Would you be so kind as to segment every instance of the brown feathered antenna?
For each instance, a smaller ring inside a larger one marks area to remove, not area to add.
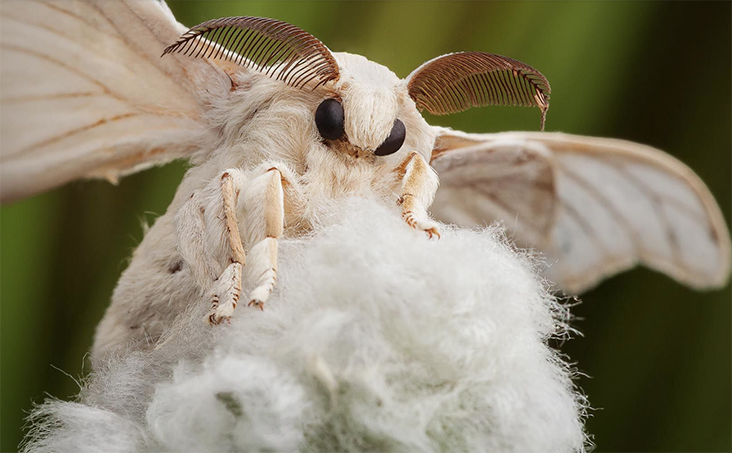
[[[539,71],[517,60],[494,54],[478,52],[460,52],[441,56],[429,61],[418,68],[407,78],[409,94],[420,110],[425,109],[432,114],[441,115],[459,112],[474,107],[498,105],[538,106],[541,111],[541,130],[543,130],[549,104],[550,88],[548,81]]]
[[[238,65],[262,72],[297,88],[302,88],[312,81],[318,81],[314,88],[339,77],[338,65],[330,51],[316,37],[293,25],[275,19],[240,16],[209,20],[193,27],[163,51],[163,56],[170,53],[181,53],[189,56],[233,62]]]

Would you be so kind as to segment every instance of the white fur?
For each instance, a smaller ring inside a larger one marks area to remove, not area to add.
[[[240,231],[247,252],[254,244],[251,239],[263,232],[257,214],[266,210],[262,197],[254,197],[256,203],[245,203],[257,189],[246,184],[272,167],[279,169],[288,184],[284,189],[285,220],[284,237],[297,237],[307,233],[320,207],[350,195],[379,196],[386,205],[395,205],[403,189],[397,168],[414,151],[428,162],[435,139],[433,130],[419,114],[403,83],[387,68],[355,55],[335,53],[343,74],[337,82],[314,90],[293,88],[259,73],[243,69],[234,76],[235,91],[203,93],[210,108],[204,118],[210,130],[217,132],[217,142],[193,157],[194,167],[186,174],[168,210],[147,233],[115,289],[111,305],[98,327],[92,352],[96,360],[120,348],[152,346],[181,311],[198,302],[229,263],[229,247],[223,222],[220,175],[225,170],[234,176],[234,185],[241,193],[240,205],[249,205],[249,215],[238,211]],[[346,130],[353,134],[345,150],[322,142],[313,117],[319,104],[329,97],[341,97],[346,111]],[[408,129],[405,142],[399,151],[389,156],[375,157],[370,151],[389,135],[395,118],[401,119]],[[422,182],[424,186],[411,189],[422,199],[431,200],[438,184],[432,172]],[[415,228],[433,227],[422,205],[413,210]],[[169,270],[181,261],[182,271],[172,274]]]
[[[446,229],[440,241],[428,241],[422,232],[410,229],[399,217],[398,209],[373,200],[351,199],[320,211],[311,236],[280,241],[280,282],[264,312],[241,306],[230,324],[212,328],[201,321],[208,304],[194,304],[178,317],[153,349],[129,349],[98,362],[77,403],[49,402],[36,409],[34,429],[25,452],[132,451],[451,451],[552,452],[584,450],[583,418],[586,402],[575,390],[568,365],[545,343],[549,337],[563,334],[568,313],[546,291],[527,259],[506,246],[500,230],[473,231]]]

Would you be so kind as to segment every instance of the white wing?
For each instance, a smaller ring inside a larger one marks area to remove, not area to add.
[[[2,65],[1,100],[0,193],[2,201],[9,201],[48,189],[80,177],[105,177],[113,181],[119,176],[156,164],[191,155],[210,139],[205,126],[200,119],[205,107],[203,96],[206,90],[223,89],[228,77],[203,59],[185,59],[173,54],[160,59],[163,49],[178,38],[186,29],[177,22],[165,4],[157,1],[70,1],[42,2],[30,1],[0,2]]]
[[[730,242],[728,230],[715,200],[701,180],[687,167],[672,157],[656,149],[627,141],[574,136],[560,133],[535,133],[467,134],[440,128],[432,162],[440,177],[441,185],[431,210],[437,219],[469,227],[498,220],[514,232],[516,240],[523,246],[534,247],[545,254],[550,265],[546,275],[568,293],[579,293],[595,285],[605,278],[640,263],[665,273],[682,282],[699,289],[722,286],[726,283],[730,270]]]

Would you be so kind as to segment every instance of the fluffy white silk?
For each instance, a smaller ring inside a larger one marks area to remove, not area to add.
[[[198,452],[261,451],[371,451],[582,452],[587,441],[582,427],[586,402],[573,385],[571,369],[546,343],[550,337],[563,334],[568,313],[547,292],[528,259],[507,246],[500,230],[467,231],[444,228],[441,241],[428,240],[425,234],[408,228],[395,210],[365,199],[350,199],[338,208],[339,215],[325,215],[308,238],[281,241],[280,284],[263,312],[240,305],[230,325],[211,327],[202,321],[209,308],[205,300],[182,315],[156,348],[113,356],[88,379],[77,402],[50,401],[37,408],[31,418],[32,428],[25,452],[101,452],[162,451]]]

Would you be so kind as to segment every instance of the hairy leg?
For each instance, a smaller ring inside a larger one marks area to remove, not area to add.
[[[237,169],[229,169],[213,180],[201,191],[193,194],[176,215],[176,231],[180,253],[198,284],[209,297],[213,311],[206,317],[210,323],[217,324],[230,318],[239,300],[242,284],[242,276],[245,259],[244,250],[237,223],[237,200],[242,188],[246,185],[247,179],[244,173]]]
[[[276,167],[271,167],[264,174],[253,179],[248,185],[240,200],[240,207],[244,213],[244,219],[247,241],[253,245],[250,250],[250,261],[245,269],[248,279],[254,285],[249,297],[249,305],[253,305],[263,309],[263,305],[273,290],[277,279],[277,264],[278,242],[283,233],[284,225],[284,196],[282,172]]]
[[[176,217],[176,228],[181,255],[191,269],[191,273],[205,293],[209,295],[212,309],[206,319],[213,325],[230,320],[239,301],[242,289],[242,281],[245,277],[253,286],[249,296],[249,305],[255,305],[261,309],[273,290],[277,279],[277,262],[278,240],[283,235],[284,223],[284,194],[282,173],[276,166],[258,171],[246,173],[236,169],[230,169],[193,196],[181,209]],[[244,251],[244,244],[250,245],[248,261]]]
[[[438,186],[438,180],[436,175],[421,155],[413,151],[396,170],[402,177],[401,195],[398,201],[402,209],[402,216],[409,226],[426,232],[430,238],[434,236],[440,237],[437,223],[430,218],[426,210],[431,204]]]

